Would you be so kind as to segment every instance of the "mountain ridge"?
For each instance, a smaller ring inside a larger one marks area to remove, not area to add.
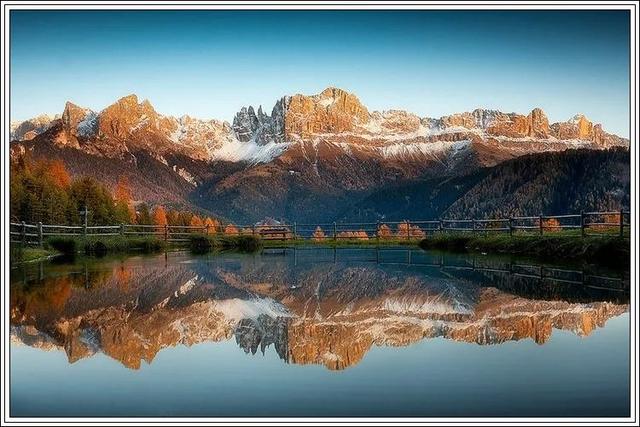
[[[448,133],[485,131],[487,139],[498,137],[505,139],[549,139],[557,141],[586,141],[605,146],[628,144],[628,140],[604,131],[601,124],[594,124],[583,114],[577,114],[567,121],[551,123],[542,109],[534,107],[528,115],[478,108],[468,112],[455,113],[438,118],[421,117],[405,110],[394,109],[370,112],[355,95],[338,88],[330,87],[318,94],[309,96],[300,94],[284,96],[277,100],[270,114],[264,113],[261,105],[256,111],[253,106],[242,107],[231,122],[213,119],[197,119],[185,114],[179,117],[158,114],[147,98],[140,102],[135,94],[126,95],[98,112],[67,101],[63,113],[53,117],[43,115],[20,122],[12,122],[11,141],[29,140],[51,128],[58,119],[62,121],[69,136],[96,137],[112,137],[120,140],[129,138],[142,129],[161,134],[177,146],[190,146],[201,159],[206,152],[210,155],[228,138],[243,144],[253,140],[259,145],[307,140],[311,137],[337,133],[346,138],[357,135],[369,140],[377,138],[386,139],[433,137]],[[211,126],[216,127],[217,133],[211,132]]]
[[[121,175],[127,176],[136,199],[156,203],[188,204],[237,221],[255,221],[268,217],[296,220],[318,220],[320,214],[334,218],[373,192],[418,180],[464,175],[528,154],[571,151],[576,149],[605,150],[618,147],[628,149],[630,141],[607,132],[580,114],[565,122],[551,123],[542,109],[535,108],[527,115],[482,109],[435,118],[421,117],[403,110],[370,111],[355,95],[341,89],[330,87],[315,95],[294,94],[278,98],[269,114],[261,107],[243,106],[231,122],[196,119],[186,115],[176,117],[159,114],[150,102],[133,95],[125,96],[98,112],[68,102],[60,117],[47,117],[14,126],[15,136],[25,137],[10,144],[13,157],[28,152],[39,158],[62,158],[73,175],[91,175],[113,187]]]

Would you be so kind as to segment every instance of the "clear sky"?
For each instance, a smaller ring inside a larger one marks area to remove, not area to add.
[[[565,120],[580,112],[620,136],[629,136],[629,25],[627,12],[543,11],[538,12],[386,11],[259,12],[189,11],[13,11],[11,17],[11,120],[21,120],[43,113],[60,113],[67,99],[97,111],[130,92],[149,99],[159,113],[231,120],[241,105],[261,105],[269,112],[279,96],[296,93],[313,94],[333,85],[355,93],[370,110],[405,109],[420,115],[434,117],[481,107],[526,113],[536,106],[545,109],[551,121]]]

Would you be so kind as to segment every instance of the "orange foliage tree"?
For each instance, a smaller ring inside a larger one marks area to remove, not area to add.
[[[543,219],[542,226],[544,230],[544,231],[553,232],[557,232],[561,231],[560,225],[561,225],[558,219],[554,218],[545,218],[547,219]]]
[[[368,240],[368,236],[366,232],[364,230],[360,230],[358,231],[342,231],[337,234],[338,239],[339,238],[345,238],[363,240]]]
[[[326,239],[326,236],[324,232],[319,225],[315,230],[312,235],[312,240],[317,241],[321,241]]]
[[[411,225],[406,221],[398,224],[398,229],[397,236],[401,238],[425,238],[425,232],[415,225]]]
[[[54,184],[61,188],[66,188],[70,185],[71,181],[71,177],[64,164],[62,160],[56,159],[46,163],[46,169],[47,174],[51,179]]]
[[[167,225],[167,221],[166,212],[164,208],[160,205],[159,205],[157,206],[156,206],[153,212],[153,223],[156,225],[162,226]]]
[[[620,217],[620,213],[613,213],[609,214],[605,214],[601,216],[602,218],[601,224],[595,223],[589,225],[589,228],[605,231],[610,230],[617,230],[619,226]]]
[[[195,215],[193,215],[190,221],[190,226],[198,227],[202,227],[204,226],[204,222],[203,221],[199,216]]]
[[[388,225],[384,224],[383,224],[378,227],[377,233],[379,238],[385,239],[389,239],[393,237],[393,233],[391,229]]]
[[[210,217],[207,217],[204,221],[204,225],[209,233],[216,233],[218,230],[220,226],[219,222],[217,220]]]
[[[238,229],[235,225],[230,223],[224,229],[224,234],[229,235],[237,235],[239,234],[239,230]]]
[[[116,186],[114,193],[114,200],[121,220],[126,220],[130,222],[135,221],[136,215],[135,209],[133,205],[131,192],[128,180],[125,176],[121,176]]]

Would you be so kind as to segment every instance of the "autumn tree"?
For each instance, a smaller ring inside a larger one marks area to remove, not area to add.
[[[125,176],[121,176],[116,186],[114,193],[114,197],[116,205],[116,215],[120,222],[133,222],[136,216],[134,207],[133,207],[131,191],[128,180]]]
[[[312,240],[317,241],[321,241],[326,239],[326,236],[324,232],[320,226],[318,226],[315,230],[312,235]]]
[[[193,215],[190,221],[190,224],[188,225],[195,227],[203,227],[204,225],[204,223],[202,219],[197,215]]]
[[[172,226],[183,225],[179,223],[179,213],[177,210],[173,209],[166,210],[167,224]]]
[[[218,230],[220,226],[219,222],[217,220],[210,217],[207,217],[204,221],[204,225],[209,233],[216,233]]]
[[[238,229],[235,225],[230,223],[224,229],[224,234],[229,235],[237,235],[239,234],[239,230]]]
[[[143,202],[138,207],[136,213],[136,223],[142,225],[149,225],[153,224],[153,219],[150,212],[149,206]]]
[[[423,230],[419,227],[415,225],[411,225],[408,221],[404,221],[399,223],[397,227],[398,230],[397,235],[398,237],[407,239],[408,238],[424,238],[425,234]]]
[[[354,233],[354,237],[359,240],[368,240],[369,236],[368,235],[365,231],[361,229]]]
[[[154,208],[153,213],[153,223],[154,225],[163,226],[167,225],[167,221],[166,212],[163,206],[159,205]]]
[[[554,218],[545,218],[547,219],[543,219],[542,226],[545,232],[546,231],[553,232],[557,232],[561,231],[560,223],[558,219]]]
[[[53,184],[59,187],[64,188],[68,188],[71,182],[71,177],[64,164],[62,160],[57,159],[45,163],[47,171],[47,173],[52,181]]]
[[[379,238],[384,239],[389,239],[393,237],[393,233],[391,229],[388,225],[384,224],[381,224],[378,228],[377,233]]]

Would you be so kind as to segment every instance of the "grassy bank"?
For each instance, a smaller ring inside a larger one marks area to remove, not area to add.
[[[253,252],[261,248],[263,243],[260,238],[250,235],[224,236],[201,234],[203,235],[194,235],[189,237],[189,247],[192,252],[200,254],[207,253],[218,250],[234,250],[244,252]]]
[[[166,247],[166,243],[162,240],[155,237],[135,237],[113,236],[93,236],[89,237],[57,237],[46,239],[43,246],[47,249],[52,249],[66,255],[73,255],[79,253],[90,255],[102,256],[111,253],[141,252],[146,253],[150,253],[162,250]]]
[[[304,239],[293,239],[284,241],[276,240],[264,240],[262,244],[266,247],[279,247],[284,245],[289,246],[324,246],[339,247],[362,246],[380,246],[411,245],[415,246],[419,243],[419,239],[393,238],[385,238],[377,240],[375,237],[366,239],[348,238],[337,239],[329,238],[320,240]]]
[[[17,263],[32,262],[42,260],[59,254],[61,253],[53,249],[37,248],[24,247],[16,246],[12,246],[10,250],[10,262],[13,264]]]
[[[523,236],[493,235],[479,236],[455,234],[437,234],[421,241],[419,246],[424,249],[436,249],[454,251],[469,251],[504,254],[533,257],[548,260],[574,260],[590,262],[616,268],[628,268],[630,264],[630,241],[628,237],[607,236],[585,237],[567,235]]]

